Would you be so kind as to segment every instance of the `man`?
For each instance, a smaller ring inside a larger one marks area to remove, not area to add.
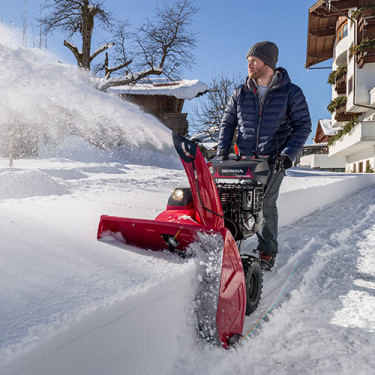
[[[292,167],[295,159],[311,132],[311,122],[308,107],[302,90],[291,82],[286,70],[282,68],[276,68],[278,57],[278,48],[273,42],[263,41],[257,43],[251,47],[247,54],[248,66],[248,78],[244,84],[235,89],[228,103],[222,120],[218,146],[218,153],[223,159],[227,158],[230,151],[235,130],[238,129],[237,144],[241,156],[257,155],[272,155],[274,163],[280,165],[282,170]],[[264,200],[264,205],[263,209],[264,219],[258,233],[258,245],[256,250],[259,254],[261,268],[269,270],[273,267],[278,249],[278,215],[276,203],[284,174],[280,171],[274,174],[273,179],[269,184],[270,188]]]

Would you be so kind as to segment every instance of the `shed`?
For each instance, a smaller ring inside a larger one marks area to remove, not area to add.
[[[185,135],[188,131],[187,113],[182,113],[184,102],[186,100],[191,100],[207,92],[208,86],[203,82],[196,80],[190,80],[170,81],[158,78],[159,79],[151,79],[131,85],[127,85],[111,87],[107,91],[116,95],[123,99],[131,102],[141,107],[145,112],[155,116],[170,129],[180,134]]]

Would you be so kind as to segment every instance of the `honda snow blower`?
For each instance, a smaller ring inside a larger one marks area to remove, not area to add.
[[[173,132],[174,145],[180,157],[189,181],[190,188],[178,188],[173,191],[168,201],[166,210],[162,212],[153,220],[149,220],[101,215],[97,238],[120,234],[126,244],[140,248],[158,251],[168,250],[183,256],[195,250],[195,255],[200,258],[201,267],[196,302],[197,328],[199,332],[207,341],[221,345],[225,348],[233,345],[241,338],[245,316],[251,314],[259,304],[262,287],[262,272],[257,258],[247,254],[240,255],[239,248],[243,240],[256,233],[262,220],[262,210],[265,187],[271,174],[269,164],[266,158],[254,158],[231,155],[228,160],[214,159],[207,164],[199,149],[195,143]]]

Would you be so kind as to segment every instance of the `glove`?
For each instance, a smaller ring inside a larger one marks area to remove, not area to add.
[[[221,155],[221,160],[228,160],[229,158],[229,154],[227,150],[222,150],[219,155]]]
[[[285,154],[281,154],[279,157],[279,169],[285,170],[291,168],[293,165],[293,161],[292,159],[289,155]]]

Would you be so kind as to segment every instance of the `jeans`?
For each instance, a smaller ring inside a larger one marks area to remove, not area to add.
[[[269,185],[270,187],[264,200],[263,207],[263,220],[261,224],[260,228],[257,233],[258,241],[257,251],[263,251],[270,252],[276,255],[278,252],[278,243],[277,239],[278,235],[278,211],[276,203],[278,198],[280,187],[283,180],[284,175],[282,171],[277,171],[273,177]]]

